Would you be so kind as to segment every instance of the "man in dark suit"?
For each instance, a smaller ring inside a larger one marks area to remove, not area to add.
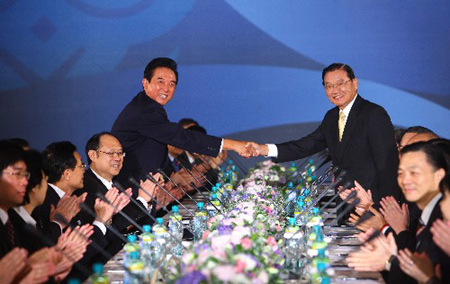
[[[97,193],[104,195],[113,188],[113,178],[119,174],[122,168],[125,155],[122,146],[117,138],[112,133],[106,132],[102,132],[91,137],[87,143],[85,149],[88,159],[89,167],[84,174],[84,184],[83,188],[76,190],[74,194],[78,195],[87,194],[85,205],[90,208],[92,212],[95,212],[95,200],[98,198]],[[151,205],[152,196],[148,196],[144,191],[140,190],[136,199],[141,205],[139,209],[135,203],[131,203],[125,193],[120,193],[123,199],[118,206],[123,212],[136,221],[145,216],[145,211],[149,210]],[[131,223],[120,214],[115,214],[111,221],[115,228],[121,232],[126,232]],[[78,215],[74,217],[74,223],[78,225],[87,223],[91,223],[95,220],[94,216],[83,210]],[[147,191],[154,191],[155,187],[154,185]],[[131,194],[130,190],[127,194]]]
[[[15,206],[19,206],[23,201],[24,196],[26,192],[26,187],[28,183],[29,174],[25,163],[23,150],[20,148],[8,142],[0,141],[0,215],[0,258],[2,257],[15,247],[21,245],[17,231],[8,215],[8,210]]]
[[[328,98],[336,107],[327,112],[320,126],[312,133],[298,140],[275,145],[271,144],[263,145],[251,142],[247,146],[253,148],[252,155],[263,155],[274,157],[276,162],[282,162],[299,159],[306,157],[328,148],[333,164],[347,171],[347,179],[352,181],[357,180],[365,189],[371,189],[375,203],[378,204],[381,198],[388,195],[394,196],[398,200],[401,194],[396,181],[398,158],[394,135],[394,130],[389,116],[383,108],[362,98],[358,93],[358,81],[350,66],[340,63],[334,63],[324,69],[322,73],[323,84]]]
[[[156,171],[164,166],[167,161],[167,144],[193,152],[216,157],[221,150],[233,150],[243,155],[248,155],[245,147],[245,142],[219,138],[183,129],[181,125],[169,121],[164,107],[173,97],[178,81],[177,63],[170,58],[155,58],[146,66],[142,83],[144,90],[134,97],[118,116],[112,128],[112,132],[118,137],[128,155],[123,168],[118,177],[119,183],[128,184],[128,177],[132,176],[137,180],[141,179],[150,172],[156,173]]]

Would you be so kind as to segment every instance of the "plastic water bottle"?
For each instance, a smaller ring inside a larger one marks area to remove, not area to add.
[[[156,253],[155,252],[155,257],[157,260],[165,259],[165,257],[167,253],[167,248],[166,250],[167,244],[167,239],[166,241],[167,233],[167,229],[165,225],[163,223],[163,218],[160,217],[155,219],[157,224],[153,226],[152,231],[153,229],[153,233],[155,240],[155,242],[158,243],[158,249]]]
[[[288,204],[286,209],[287,213],[287,216],[293,216],[294,211],[295,209],[297,197],[297,192],[294,188],[294,186],[292,182],[289,182],[286,190],[286,194],[288,194],[287,199]]]
[[[172,213],[169,217],[169,230],[171,234],[176,240],[171,240],[175,243],[172,249],[172,254],[177,257],[181,257],[182,253],[182,246],[181,241],[182,243],[183,232],[182,217],[179,213],[179,211],[178,206],[172,206]]]
[[[94,284],[107,284],[109,283],[109,279],[102,273],[104,273],[104,269],[103,264],[99,263],[95,263],[93,266],[93,270],[94,274],[91,277],[91,283]]]
[[[225,184],[219,188],[223,189],[224,194],[226,194],[226,201],[229,201],[231,199],[233,191],[233,186],[230,184]],[[217,184],[216,185],[217,187]]]
[[[218,214],[217,210],[221,210],[221,204],[219,201],[216,193],[212,193],[210,197],[210,203],[207,207],[207,210],[210,217],[214,216],[214,215]]]
[[[330,267],[330,261],[328,257],[327,257],[325,253],[325,249],[318,249],[318,254],[317,256],[313,258],[312,263],[312,267],[316,269],[319,263],[324,263],[326,269]]]
[[[123,257],[125,263],[128,259],[131,252],[140,250],[140,246],[136,243],[137,237],[136,239],[136,235],[128,235],[127,237],[127,241],[128,241],[124,246],[124,255]]]
[[[313,284],[327,284],[331,283],[331,280],[329,275],[327,274],[326,269],[326,265],[323,263],[318,263],[317,266],[317,272],[311,274],[311,279]]]
[[[300,241],[302,237],[302,234],[298,227],[295,223],[295,218],[291,217],[289,220],[289,224],[286,228],[283,238],[284,244],[284,252],[286,257],[285,264],[285,268],[289,270],[296,270],[298,261],[300,254]]]
[[[141,259],[144,264],[144,273],[146,280],[150,280],[155,268],[156,262],[155,254],[159,249],[159,243],[155,242],[153,234],[151,232],[151,225],[143,225],[144,232],[140,236]]]
[[[139,258],[139,253],[138,251],[134,251],[132,252],[131,252],[128,260],[126,264],[125,264],[128,270],[128,271],[125,272],[124,279],[124,283],[127,284],[138,284],[143,283],[145,278],[144,271],[144,263]]]
[[[196,241],[202,238],[203,234],[206,230],[207,226],[207,212],[204,208],[204,203],[202,202],[198,202],[196,212],[195,210],[195,215],[193,219],[193,225],[194,241]]]

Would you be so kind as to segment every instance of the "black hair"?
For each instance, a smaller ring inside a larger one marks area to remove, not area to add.
[[[146,78],[150,82],[154,74],[155,69],[160,68],[158,67],[163,67],[171,69],[175,74],[176,78],[176,84],[178,84],[178,78],[177,63],[172,59],[164,57],[160,57],[154,59],[148,63],[144,71],[144,78]]]
[[[42,154],[35,150],[30,150],[25,153],[25,162],[27,166],[27,171],[31,174],[26,188],[26,193],[24,197],[23,205],[30,203],[29,193],[33,188],[41,183],[43,178],[43,161]]]
[[[1,142],[0,140],[0,170],[2,171],[8,167],[9,166],[11,166],[20,161],[24,161],[24,150],[20,147],[6,140],[2,140]]]
[[[29,142],[26,140],[22,138],[9,138],[11,139],[7,139],[7,141],[18,146],[22,148],[22,149],[29,148]]]
[[[448,173],[449,164],[445,156],[443,148],[441,146],[428,142],[419,142],[411,144],[406,146],[400,151],[402,155],[412,152],[423,152],[426,156],[427,162],[436,170],[440,169],[444,169],[445,173]]]
[[[184,118],[180,119],[178,123],[184,127],[184,126],[192,124],[198,125],[198,122],[193,119],[189,118]]]
[[[405,133],[411,133],[424,134],[428,133],[435,134],[437,136],[433,131],[428,128],[421,126],[414,126],[407,128],[405,131]]]
[[[92,161],[89,157],[88,152],[91,150],[95,150],[95,151],[99,150],[101,137],[105,135],[108,135],[113,137],[120,141],[117,136],[110,132],[105,132],[107,131],[99,133],[93,135],[88,141],[85,147],[85,152],[87,159],[89,165],[90,165]]]
[[[65,170],[70,169],[74,169],[76,165],[76,160],[74,154],[76,150],[76,146],[68,141],[62,141],[53,143],[47,146],[43,153],[43,166],[44,172],[48,177],[48,183],[54,183],[60,180]]]
[[[330,65],[323,69],[322,74],[322,85],[324,85],[324,78],[327,73],[337,70],[344,70],[347,74],[348,78],[352,80],[356,78],[353,70],[350,66],[342,63],[334,63]]]
[[[193,126],[186,128],[193,131],[201,132],[199,133],[207,134],[207,133],[206,129],[202,127],[199,125],[193,125]]]
[[[397,147],[401,145],[401,140],[403,136],[406,132],[406,129],[400,128],[401,129],[396,129],[394,130],[396,145],[397,143]]]

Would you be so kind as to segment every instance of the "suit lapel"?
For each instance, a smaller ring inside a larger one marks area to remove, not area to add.
[[[344,156],[345,151],[350,141],[356,125],[358,121],[359,114],[361,109],[361,105],[363,101],[363,99],[358,95],[350,111],[344,130],[343,136],[341,141],[339,144],[339,149],[338,153],[339,153],[338,161],[341,163]],[[337,123],[338,117],[336,120],[336,126],[338,122]]]

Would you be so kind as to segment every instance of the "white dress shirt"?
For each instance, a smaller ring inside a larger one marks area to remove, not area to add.
[[[268,155],[265,157],[272,157],[276,158],[278,155],[278,150],[276,145],[274,144],[266,144],[268,147]],[[354,99],[342,110],[339,111],[342,112],[345,114],[345,121],[344,125],[346,124],[350,111],[358,95],[356,95]]]

